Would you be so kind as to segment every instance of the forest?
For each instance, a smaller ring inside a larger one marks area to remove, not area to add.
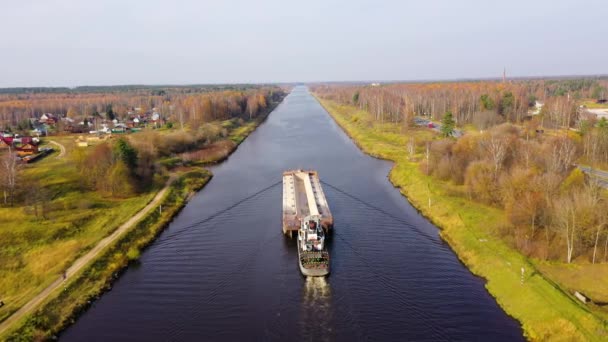
[[[506,82],[489,81],[471,82],[369,85],[316,85],[313,90],[320,98],[365,110],[370,114],[371,124],[397,123],[407,140],[402,152],[418,164],[421,171],[439,181],[445,181],[453,186],[454,194],[504,211],[506,217],[497,229],[503,239],[526,255],[544,260],[555,260],[569,263],[577,261],[595,263],[608,262],[608,199],[603,184],[595,178],[590,178],[576,166],[583,165],[606,169],[608,165],[608,123],[605,118],[598,119],[585,111],[585,104],[605,99],[608,81],[604,79],[564,80],[522,80]],[[444,126],[430,139],[416,134],[415,117],[426,118]],[[456,138],[449,135],[454,126],[465,132],[462,137]],[[533,113],[538,103],[543,104],[538,113]]]
[[[252,118],[265,108],[267,101],[280,99],[284,90],[275,86],[244,86],[199,86],[167,87],[127,86],[105,87],[80,87],[75,89],[59,88],[10,88],[0,92],[0,128],[7,129],[29,126],[31,119],[40,118],[45,112],[78,121],[85,119],[111,120],[115,119],[124,120],[137,114],[149,113],[154,109],[161,114],[166,121],[182,125],[187,124],[194,128],[203,123],[215,120],[223,120],[241,116],[245,118]]]

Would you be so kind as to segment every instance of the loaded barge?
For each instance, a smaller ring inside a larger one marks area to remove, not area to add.
[[[316,171],[292,170],[283,173],[283,233],[291,238],[296,233],[297,239],[299,266],[302,273],[306,276],[323,276],[328,274],[330,269],[329,254],[325,246],[325,238],[333,227],[333,218],[330,211]]]

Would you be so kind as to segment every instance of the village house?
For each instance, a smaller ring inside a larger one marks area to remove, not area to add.
[[[0,135],[0,149],[8,149],[8,148],[13,146],[13,136],[11,135],[6,135],[2,134],[4,135]]]
[[[39,122],[45,124],[52,126],[56,124],[58,120],[58,119],[54,114],[50,113],[45,113],[40,117]]]
[[[23,156],[37,154],[39,151],[38,145],[39,143],[39,138],[27,136],[23,137],[14,136],[9,133],[2,133],[0,136],[0,149],[7,149],[10,147],[14,149],[19,156]]]
[[[13,139],[13,145],[17,151],[17,155],[21,157],[28,155],[36,154],[39,152],[38,145],[39,142],[37,138],[29,137],[22,137]]]

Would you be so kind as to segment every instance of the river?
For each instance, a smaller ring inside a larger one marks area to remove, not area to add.
[[[139,262],[126,270],[113,287],[59,337],[65,341],[156,341],[177,340],[200,341],[287,340],[414,340],[418,341],[471,340],[513,341],[523,340],[521,326],[500,308],[484,287],[484,281],[470,273],[438,235],[438,229],[420,215],[386,179],[392,164],[363,154],[303,86],[298,86],[225,162],[212,168],[215,177],[188,204],[154,243],[143,253]],[[324,188],[335,222],[335,234],[330,241],[331,273],[327,278],[305,278],[298,272],[296,243],[283,236],[281,230],[281,179],[283,170],[296,168],[318,169],[321,180],[331,185]],[[241,200],[269,186],[267,190],[242,202]],[[239,202],[234,208],[221,211]]]

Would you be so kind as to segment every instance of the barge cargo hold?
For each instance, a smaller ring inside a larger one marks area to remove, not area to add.
[[[317,173],[316,171],[292,170],[283,173],[283,233],[292,237],[295,231],[296,235],[304,220],[308,216],[319,216],[321,225],[325,233],[329,233],[333,227],[333,218],[331,213]]]
[[[333,218],[330,211],[316,171],[293,170],[284,172],[283,177],[283,233],[292,237],[294,230],[297,235],[298,261],[301,273],[307,276],[325,276],[330,272],[329,254],[325,246],[325,237],[333,227]]]

